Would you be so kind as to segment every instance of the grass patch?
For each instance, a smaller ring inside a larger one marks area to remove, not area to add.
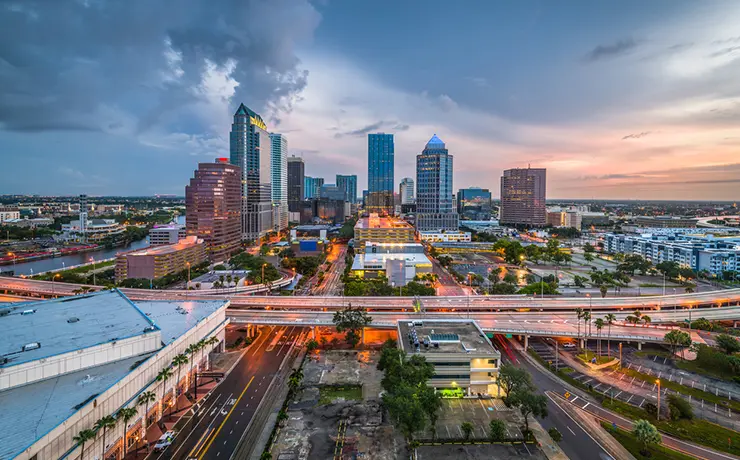
[[[342,399],[346,401],[353,400],[362,400],[362,387],[358,385],[349,385],[347,386],[325,386],[320,388],[319,404],[323,405],[330,404],[338,399]]]
[[[31,277],[34,279],[50,281],[52,277],[58,274],[62,276],[74,274],[83,274],[106,267],[113,267],[115,264],[115,260],[110,260],[112,261],[98,262],[93,265],[93,264],[60,271],[52,273],[47,273],[42,275],[38,275]]]
[[[695,443],[721,451],[736,455],[740,454],[740,433],[701,419],[670,421],[663,420],[659,422],[645,411],[620,401],[611,401],[606,399],[602,402],[602,406],[634,420],[644,419],[656,426],[659,430],[676,438]],[[728,446],[728,438],[731,442]]]
[[[606,429],[615,439],[637,459],[670,460],[689,460],[694,458],[660,445],[651,446],[648,450],[650,455],[645,457],[641,452],[643,448],[642,444],[635,438],[633,434],[620,428],[614,429],[611,424],[605,422],[601,422],[602,427]]]
[[[657,356],[663,358],[674,359],[674,356],[670,352],[662,350],[646,350],[642,351],[633,352],[634,355],[643,358],[648,358],[652,356]]]
[[[732,381],[733,374],[730,372],[725,372],[721,369],[707,368],[699,364],[696,360],[692,361],[680,360],[674,360],[675,365],[679,368],[693,373],[702,374],[711,376],[721,380]]]
[[[577,354],[577,358],[583,362],[587,364],[593,364],[592,361],[595,357],[597,365],[608,363],[614,360],[614,357],[604,356],[598,356],[594,353],[584,349],[584,352]]]
[[[574,370],[569,367],[562,368],[556,372],[553,365],[548,364],[547,362],[532,349],[527,352],[543,366],[562,380],[590,394],[595,398],[600,401],[604,398],[604,395],[593,390],[591,386],[586,385],[577,380],[570,375]]]
[[[661,287],[663,286],[655,283],[641,283],[640,282],[639,287],[644,288],[654,288]]]
[[[706,392],[700,389],[687,386],[661,378],[661,386],[665,387],[685,395],[690,395],[696,399],[702,399],[707,402],[715,403],[723,407],[729,407],[736,412],[740,412],[740,401],[732,401],[726,398],[718,396],[712,393]],[[655,383],[656,377],[632,369],[624,368],[621,371],[627,375],[649,383]]]

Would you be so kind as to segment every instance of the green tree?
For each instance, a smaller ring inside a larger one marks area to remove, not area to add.
[[[382,399],[384,405],[387,409],[390,417],[394,424],[399,428],[405,439],[409,444],[413,441],[415,433],[424,429],[426,424],[426,417],[420,401],[415,395],[414,387],[408,384],[404,383],[394,389],[394,391],[384,394]]]
[[[633,433],[635,437],[643,446],[641,453],[645,456],[649,456],[649,449],[650,445],[661,443],[661,436],[655,426],[646,420],[637,420],[633,427]]]
[[[584,244],[583,249],[585,253],[591,253],[595,252],[595,247],[591,244],[587,242],[587,243]]]
[[[474,427],[472,423],[468,422],[463,422],[460,426],[465,441],[469,441],[470,438],[472,434]]]
[[[553,441],[557,443],[559,443],[562,439],[562,435],[557,428],[553,427],[548,430],[548,433]]]
[[[642,315],[641,319],[645,326],[649,325],[651,322],[651,317],[647,315]]]
[[[161,414],[164,417],[164,408],[163,406],[166,393],[166,383],[169,378],[173,375],[171,368],[165,367],[157,374],[156,380],[162,382],[162,398],[160,402]]]
[[[346,332],[346,340],[352,347],[356,347],[360,340],[360,335],[357,331],[361,331],[372,323],[372,317],[368,315],[367,310],[361,307],[353,308],[350,304],[346,309],[335,312],[333,317],[333,321],[338,332]]]
[[[142,431],[146,432],[144,431],[148,428],[147,423],[149,411],[149,406],[152,402],[156,401],[156,394],[152,391],[145,391],[139,395],[137,402],[138,406],[145,405],[145,411],[143,416]]]
[[[605,298],[608,291],[608,285],[604,284],[601,284],[599,287],[600,295],[601,293],[602,298]]]
[[[106,444],[106,440],[107,430],[113,428],[116,424],[116,419],[111,415],[107,415],[97,420],[94,427],[96,431],[103,431],[102,439],[101,454],[101,458],[105,458]]]
[[[691,340],[690,335],[686,332],[676,329],[665,334],[664,341],[668,343],[671,346],[672,354],[675,354],[676,348],[680,348],[682,352],[684,348],[691,345]]]
[[[517,292],[518,294],[533,295],[537,294],[552,295],[557,295],[561,294],[557,290],[552,284],[541,281],[541,282],[532,283],[522,288]]]
[[[690,403],[676,394],[672,394],[668,396],[668,406],[670,410],[670,414],[672,419],[676,420],[682,418],[690,420],[694,418],[694,414],[693,409]]]
[[[499,383],[505,394],[505,403],[516,392],[525,389],[532,389],[533,385],[530,374],[525,369],[506,363],[501,365],[499,372]]]
[[[317,341],[313,339],[312,339],[307,342],[306,347],[308,352],[312,352],[317,349],[319,345]]]
[[[617,319],[615,315],[611,313],[610,313],[606,315],[604,319],[607,326],[608,332],[608,356],[611,356],[610,339],[611,327],[612,325],[616,320]]]
[[[190,364],[189,369],[189,375],[192,376],[192,380],[194,383],[197,378],[193,373],[193,366],[196,360],[195,355],[200,349],[201,344],[197,342],[189,345],[185,350],[185,354],[190,355],[189,364]]]
[[[123,458],[126,458],[127,442],[128,422],[137,416],[138,412],[136,408],[130,407],[125,407],[118,410],[117,418],[121,419],[123,423]]]
[[[272,455],[269,451],[263,451],[260,457],[260,460],[272,460],[273,456]]]
[[[678,277],[680,272],[680,267],[678,262],[670,261],[665,261],[658,263],[655,267],[659,272],[663,274],[670,279],[674,279]]]
[[[740,342],[735,338],[727,334],[718,334],[715,338],[716,345],[721,349],[722,349],[724,353],[729,355],[740,351]]]
[[[503,282],[506,283],[513,284],[517,284],[518,280],[517,276],[511,271],[507,271],[503,278]]]
[[[176,405],[176,412],[179,411],[179,404],[177,400],[178,398],[178,389],[180,382],[180,376],[181,366],[189,362],[187,355],[182,353],[175,356],[172,361],[171,365],[177,369],[177,375],[175,387],[174,394]]]
[[[521,388],[512,394],[511,398],[513,406],[518,406],[525,422],[525,432],[529,434],[529,416],[544,418],[548,415],[547,404],[547,398],[543,395],[533,393],[530,388]]]
[[[577,337],[580,343],[580,339],[581,335],[580,332],[580,322],[583,317],[584,313],[584,309],[579,307],[575,309],[575,312],[577,316]]]
[[[302,368],[294,368],[289,377],[288,385],[290,393],[294,394],[300,386],[304,377],[304,374]]]
[[[492,295],[512,295],[517,292],[517,288],[515,285],[507,283],[498,283],[500,284],[495,284],[489,288],[489,293]]]
[[[95,431],[90,429],[82,429],[78,434],[73,437],[75,444],[81,446],[81,451],[80,460],[84,460],[84,454],[85,444],[89,441],[93,440],[95,437]]]
[[[595,257],[594,256],[592,253],[588,252],[584,254],[584,259],[588,262],[589,262],[593,261]]]
[[[492,442],[500,442],[505,440],[507,435],[505,423],[501,420],[497,419],[494,419],[489,422],[489,436]]]
[[[600,356],[602,355],[601,350],[601,331],[603,328],[605,324],[603,319],[601,318],[597,318],[594,322],[594,324],[597,329],[597,355]]]
[[[433,438],[436,438],[436,425],[439,415],[439,411],[443,406],[441,394],[437,392],[432,388],[425,385],[419,389],[418,398],[423,410],[429,419],[433,435]]]

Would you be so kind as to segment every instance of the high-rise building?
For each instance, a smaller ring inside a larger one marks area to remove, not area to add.
[[[345,200],[353,204],[357,202],[357,175],[336,175],[336,184],[339,188],[343,190],[345,194]]]
[[[489,190],[476,187],[471,187],[459,190],[457,194],[457,206],[458,212],[461,218],[469,220],[490,220],[491,216],[492,196]]]
[[[413,204],[415,202],[414,183],[412,178],[407,177],[403,178],[399,186],[399,193],[400,197],[401,205]]]
[[[265,235],[272,230],[272,162],[271,141],[265,124],[261,117],[241,103],[234,116],[230,136],[230,163],[241,168],[242,197],[241,226],[242,240],[255,240]]]
[[[334,200],[342,201],[346,201],[346,191],[342,188],[335,184],[325,184],[321,186],[319,194],[319,198],[324,198]]]
[[[214,163],[200,163],[185,191],[186,197],[186,227],[187,235],[196,236],[205,240],[209,257],[213,262],[227,260],[229,256],[240,248],[241,234],[241,214],[242,206],[241,185],[242,175],[239,167],[229,164],[226,158],[220,158]]]
[[[305,176],[304,181],[304,187],[305,199],[314,198],[319,198],[320,194],[320,190],[324,183],[324,178],[316,178],[309,176]]]
[[[288,225],[288,180],[287,159],[288,145],[287,140],[284,135],[277,133],[270,133],[271,147],[271,191],[273,215],[273,229],[279,232],[287,229]]]
[[[288,204],[290,212],[300,212],[300,202],[305,199],[305,186],[304,182],[305,176],[305,166],[302,157],[290,156],[287,161],[288,177]]]
[[[435,134],[426,145],[421,154],[417,155],[416,227],[418,232],[458,230],[459,218],[453,204],[453,156],[449,154],[444,143]]]
[[[546,168],[529,168],[523,169],[517,168],[504,171],[501,180],[501,206],[499,218],[500,223],[505,224],[543,226],[547,224],[546,207]]]
[[[394,212],[394,139],[392,134],[378,133],[368,135],[368,188],[369,194],[366,206],[369,211],[381,214],[392,215]]]

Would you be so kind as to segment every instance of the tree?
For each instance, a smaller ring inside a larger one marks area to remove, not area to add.
[[[518,280],[517,276],[511,271],[507,271],[503,278],[503,282],[506,283],[513,284],[517,284]]]
[[[547,404],[547,398],[543,395],[533,393],[530,388],[522,388],[513,393],[511,398],[513,406],[518,406],[525,422],[525,432],[529,433],[529,416],[544,418],[548,415]]]
[[[350,305],[343,310],[335,312],[333,319],[336,329],[339,333],[346,331],[346,340],[354,349],[360,341],[360,335],[357,333],[372,323],[372,317],[367,314],[367,310],[361,307],[354,308]]]
[[[506,437],[506,428],[505,424],[502,420],[496,419],[492,419],[489,424],[489,436],[492,442],[498,442],[503,441]]]
[[[605,284],[601,284],[599,287],[600,295],[601,293],[602,298],[605,298],[608,291],[608,286]]]
[[[595,257],[594,256],[592,253],[588,252],[584,254],[584,259],[589,262],[593,261]]]
[[[285,421],[288,420],[289,416],[288,415],[284,410],[280,410],[278,414],[277,419],[278,424],[282,426]]]
[[[306,347],[308,352],[312,352],[317,349],[319,345],[317,341],[313,339],[312,339],[307,342]]]
[[[552,284],[541,281],[542,282],[538,282],[529,284],[518,291],[518,294],[533,295],[537,294],[552,295],[559,295],[560,293],[554,288]]]
[[[600,356],[602,355],[601,350],[601,331],[603,328],[605,324],[603,319],[601,318],[597,318],[594,322],[595,327],[596,325],[597,331],[597,355]]]
[[[472,423],[468,422],[463,422],[460,426],[461,431],[463,432],[463,436],[465,441],[469,441],[470,438],[472,434],[474,427]]]
[[[641,318],[641,319],[645,326],[649,325],[651,323],[651,319],[650,316],[647,315],[643,315]]]
[[[166,392],[166,382],[173,374],[171,368],[165,367],[157,374],[156,380],[162,382],[162,397],[160,403],[161,413],[163,417],[164,414],[164,409],[163,405]]]
[[[584,323],[584,340],[586,340],[587,332],[587,326],[591,319],[591,313],[588,311],[584,311],[582,316]]]
[[[515,285],[507,283],[498,283],[500,284],[495,284],[489,288],[489,294],[494,295],[512,295],[517,292],[517,288]]]
[[[399,428],[408,444],[412,443],[415,431],[420,431],[425,428],[426,420],[425,414],[420,401],[415,396],[415,388],[407,383],[403,383],[390,392],[384,394],[382,399],[383,403],[395,425]]]
[[[610,313],[605,316],[605,322],[607,326],[608,332],[608,356],[611,356],[610,351],[611,353],[610,342],[610,332],[612,324],[616,321],[616,317],[614,314]]]
[[[661,436],[655,426],[646,420],[637,420],[633,427],[633,433],[635,437],[643,446],[643,450],[641,450],[641,454],[649,457],[649,446],[653,444],[661,444]]]
[[[145,391],[139,395],[137,402],[138,406],[145,405],[145,412],[143,417],[142,430],[145,432],[147,428],[147,422],[149,410],[149,406],[152,402],[156,401],[156,394],[152,391]]]
[[[583,249],[585,253],[591,253],[595,252],[595,247],[591,244],[587,242],[587,243],[584,244]]]
[[[557,443],[559,443],[562,439],[562,435],[557,428],[553,427],[548,430],[548,433],[553,441]]]
[[[178,389],[180,382],[180,376],[181,366],[189,362],[187,355],[182,353],[175,356],[172,361],[171,365],[177,369],[177,375],[174,393],[174,396],[176,404],[176,413],[179,409],[177,404],[178,394]]]
[[[670,345],[672,350],[672,354],[675,354],[676,348],[679,347],[686,347],[691,345],[691,340],[690,335],[686,332],[677,329],[666,333],[664,337],[664,341]]]
[[[288,386],[291,393],[295,393],[300,386],[302,382],[304,376],[302,368],[294,368],[289,377]]]
[[[501,365],[499,372],[499,384],[504,391],[505,395],[504,401],[508,403],[508,399],[514,392],[525,389],[534,389],[530,374],[525,369],[506,363]]]
[[[271,453],[267,451],[263,451],[260,457],[260,460],[272,460],[273,457]]]
[[[131,408],[125,407],[118,410],[117,418],[120,418],[123,422],[123,458],[127,457],[126,456],[127,444],[127,440],[128,422],[135,417],[138,413],[137,409],[132,407]]]
[[[436,425],[439,415],[439,411],[442,407],[442,399],[441,394],[437,392],[432,388],[425,385],[419,390],[419,400],[423,410],[429,419],[433,434],[433,438],[436,438]]]
[[[690,285],[685,287],[685,293],[687,293],[687,294],[695,292],[694,286]]]
[[[665,261],[658,263],[655,267],[659,272],[663,274],[670,279],[674,279],[678,277],[680,272],[679,273],[680,267],[678,262],[670,261]]]
[[[715,338],[716,345],[721,349],[722,349],[725,354],[729,355],[740,351],[740,342],[733,337],[727,334],[718,334]]]
[[[95,438],[95,431],[90,429],[82,429],[78,434],[73,437],[73,441],[81,447],[81,451],[80,460],[84,460],[84,454],[85,444],[89,441]]]
[[[676,420],[682,418],[690,420],[694,417],[693,409],[690,403],[676,394],[672,394],[668,396],[668,406],[670,410],[671,419]]]
[[[190,362],[189,375],[193,377],[193,383],[198,378],[193,375],[193,365],[195,362],[195,355],[199,350],[199,343],[193,343],[188,346],[185,350],[185,354],[190,355],[189,364]],[[197,374],[197,369],[196,372]]]
[[[107,430],[114,427],[116,423],[116,419],[111,415],[107,415],[97,420],[94,427],[96,431],[100,431],[102,429],[103,433],[102,440],[102,447],[101,458],[105,458],[106,444],[106,440]]]

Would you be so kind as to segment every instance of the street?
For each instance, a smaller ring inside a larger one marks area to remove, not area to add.
[[[341,295],[343,287],[341,281],[345,266],[345,257],[347,250],[347,245],[334,244],[330,253],[327,255],[326,262],[331,263],[330,269],[325,272],[322,282],[313,288],[312,295],[321,296],[332,296]]]
[[[273,377],[280,367],[284,358],[301,334],[303,328],[291,327],[266,327],[235,367],[213,391],[210,395],[199,403],[200,408],[179,433],[172,444],[161,453],[151,454],[148,458],[152,460],[177,459],[227,459],[231,456],[254,414]]]

